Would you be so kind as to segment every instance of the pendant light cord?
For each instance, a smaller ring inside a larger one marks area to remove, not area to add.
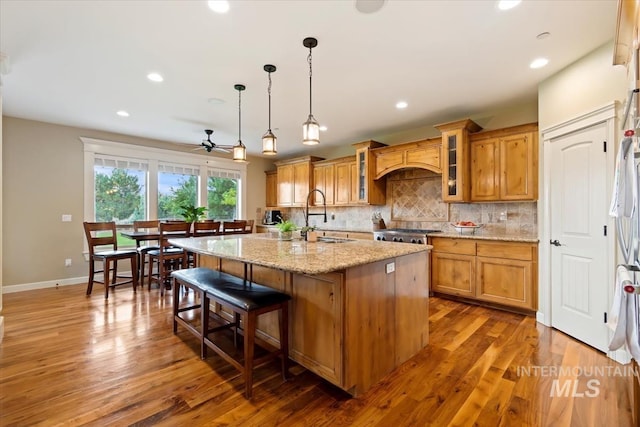
[[[239,138],[238,142],[241,143],[241,90],[238,90],[239,96],[239,101],[238,106],[239,104],[239,122],[238,120],[239,126],[239,130],[238,135],[239,133]]]
[[[309,89],[310,95],[309,101],[310,109],[310,117],[312,114],[312,49],[310,46],[309,51],[308,59],[309,69],[309,85],[310,91]]]
[[[271,132],[271,86],[272,88],[271,72],[269,72],[268,75],[268,82],[269,80],[268,89],[268,131]]]

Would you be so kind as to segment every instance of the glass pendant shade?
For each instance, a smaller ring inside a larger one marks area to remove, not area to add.
[[[307,120],[303,125],[303,145],[315,145],[319,144],[319,125],[315,118],[310,114]]]
[[[233,147],[233,160],[236,161],[246,161],[246,148],[242,141],[238,141],[238,144]]]
[[[262,145],[263,149],[262,153],[265,155],[277,155],[277,137],[269,130],[263,135],[262,140]]]

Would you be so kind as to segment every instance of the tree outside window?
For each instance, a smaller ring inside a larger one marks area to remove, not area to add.
[[[237,218],[237,191],[238,179],[215,177],[208,177],[207,188],[208,197],[207,204],[207,215],[209,219],[224,220],[232,220]]]
[[[197,195],[198,191],[197,187],[198,177],[193,175],[179,174],[162,172],[158,174],[158,219],[175,219],[182,218],[181,213],[181,206],[186,205],[197,206]]]
[[[108,222],[113,221],[119,224],[131,223],[135,220],[144,219],[146,210],[145,201],[146,197],[145,180],[145,171],[98,166],[94,166],[95,178],[95,220],[101,222]]]

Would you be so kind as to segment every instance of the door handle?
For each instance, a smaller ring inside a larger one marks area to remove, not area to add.
[[[550,240],[550,244],[554,245],[555,246],[562,246],[562,245],[557,239],[555,240]]]

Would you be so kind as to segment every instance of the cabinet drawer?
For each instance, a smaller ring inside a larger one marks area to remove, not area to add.
[[[434,247],[433,249],[434,251],[458,254],[469,255],[476,255],[476,241],[472,240],[465,239],[445,238],[432,238],[431,242]]]
[[[497,242],[477,242],[477,255],[487,257],[511,259],[529,261],[533,260],[534,245],[527,243]]]

